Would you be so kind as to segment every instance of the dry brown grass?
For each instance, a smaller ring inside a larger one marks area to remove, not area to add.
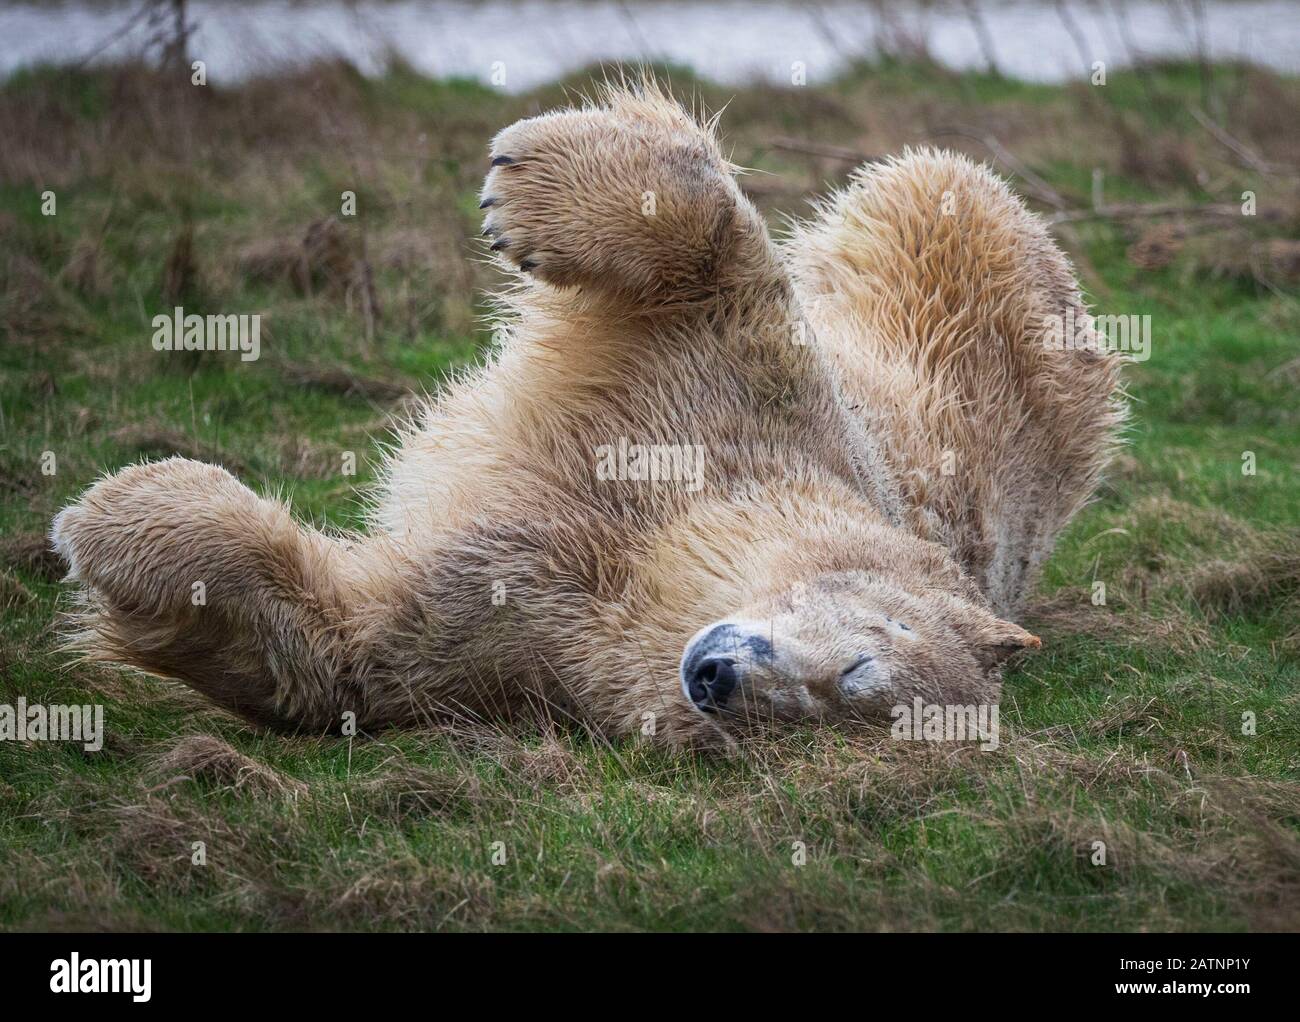
[[[152,770],[159,782],[151,791],[157,791],[184,781],[196,781],[256,797],[304,797],[309,793],[306,783],[285,776],[253,758],[239,752],[222,739],[209,735],[189,735],[183,737],[153,758]]]
[[[1191,596],[1207,615],[1237,614],[1281,607],[1300,614],[1296,598],[1300,591],[1300,533],[1261,543],[1259,548],[1247,552],[1237,559],[1218,559],[1204,563],[1196,568],[1187,584]]]
[[[1113,607],[1093,605],[1090,590],[1080,587],[1063,587],[1048,597],[1036,599],[1026,610],[1026,620],[1046,641],[1085,636],[1100,640],[1159,645],[1187,650],[1203,649],[1213,644],[1214,638],[1205,624],[1176,609],[1167,608],[1160,614],[1147,613],[1137,608],[1126,607],[1120,613]]]
[[[477,776],[468,771],[460,773],[434,770],[399,760],[383,764],[376,774],[360,782],[355,789],[356,801],[351,803],[355,810],[368,812],[387,819],[400,821],[415,817],[438,816],[470,811],[478,805],[483,797],[483,785]]]
[[[39,532],[30,532],[0,537],[0,566],[25,571],[47,582],[55,582],[62,578],[66,570],[66,566],[51,547],[47,535]]]
[[[410,385],[401,381],[361,375],[342,367],[334,366],[311,365],[303,363],[286,363],[280,367],[280,372],[285,381],[292,385],[350,397],[356,397],[375,402],[394,402],[406,397],[411,391]]]
[[[101,779],[68,777],[32,810],[51,822],[63,819],[103,849],[99,866],[79,865],[60,912],[37,921],[45,928],[148,928],[157,922],[127,913],[108,918],[100,906],[126,881],[184,898],[205,897],[283,928],[486,928],[525,921],[534,926],[580,926],[593,904],[609,906],[608,926],[618,927],[618,909],[647,897],[676,899],[675,912],[707,912],[714,892],[682,888],[670,862],[643,858],[629,842],[639,826],[725,851],[750,881],[733,889],[726,914],[731,924],[758,930],[829,928],[911,929],[953,924],[952,898],[967,904],[970,926],[1001,925],[987,892],[1035,855],[1050,869],[1073,871],[1102,899],[1126,885],[1193,885],[1238,902],[1255,928],[1283,929],[1300,924],[1300,839],[1283,821],[1300,819],[1300,784],[1193,769],[1184,755],[1156,761],[1122,742],[1106,751],[1077,743],[1134,734],[1166,707],[1122,701],[1079,731],[1025,733],[1004,723],[1001,753],[991,757],[970,746],[895,742],[882,729],[780,736],[745,750],[729,769],[699,771],[689,760],[635,764],[636,752],[623,750],[625,778],[602,782],[581,736],[556,732],[522,742],[496,729],[458,728],[458,747],[498,749],[497,774],[478,756],[456,756],[432,769],[395,754],[350,777],[304,782],[210,735],[189,735],[136,755],[143,769],[127,792]],[[948,834],[954,825],[980,835],[981,872],[954,888],[926,865],[927,847],[950,857]],[[455,834],[469,858],[431,863],[413,836],[427,824]],[[533,884],[479,865],[497,834],[509,837],[511,861],[537,874]],[[549,850],[550,822],[569,819],[594,828],[588,842]],[[363,841],[343,855],[323,850],[318,829],[330,817]],[[805,844],[810,868],[832,862],[813,895],[788,862],[795,841]],[[616,825],[607,800],[644,806],[631,833]],[[1177,906],[1152,904],[1145,918],[1152,927],[1178,926]],[[1098,840],[1106,845],[1107,870],[1091,864]],[[207,865],[194,865],[196,842],[202,842]],[[554,882],[567,871],[576,875],[570,889]],[[898,844],[899,828],[912,832],[915,842]]]
[[[11,571],[0,570],[0,612],[4,612],[15,606],[22,606],[30,604],[37,598]]]
[[[173,429],[148,423],[137,423],[121,427],[111,434],[113,441],[124,449],[140,457],[158,459],[176,456],[220,464],[235,474],[246,474],[249,470],[247,465],[232,453]]]
[[[1208,619],[1216,620],[1226,615],[1249,614],[1253,615],[1276,614],[1290,624],[1281,642],[1282,649],[1292,656],[1300,654],[1300,529],[1290,533],[1267,537],[1254,547],[1231,559],[1214,559],[1194,568],[1186,586],[1188,593]]]
[[[106,119],[77,117],[62,90],[49,86],[0,97],[0,134],[38,144],[10,145],[0,155],[0,182],[58,188],[89,179],[104,181],[113,197],[83,236],[59,242],[57,280],[34,266],[10,265],[14,282],[41,275],[40,292],[64,291],[62,301],[39,300],[9,319],[13,333],[41,335],[77,313],[68,296],[103,296],[121,273],[102,245],[116,206],[162,209],[172,226],[150,242],[171,254],[160,274],[171,292],[224,296],[250,284],[343,298],[360,311],[374,271],[395,275],[381,300],[383,317],[417,330],[433,303],[440,319],[458,329],[470,324],[475,292],[496,275],[473,256],[474,219],[461,202],[478,185],[486,139],[503,124],[562,100],[560,86],[519,97],[497,96],[428,111],[387,102],[378,117],[376,90],[345,65],[326,63],[231,90],[180,86],[141,66],[103,71],[99,90],[114,114]],[[751,175],[745,182],[769,213],[801,213],[805,197],[844,177],[859,156],[895,152],[910,144],[939,144],[997,162],[1003,149],[1016,160],[1004,172],[1079,160],[1080,110],[1090,118],[1086,155],[1093,164],[1164,192],[1176,187],[1195,199],[1209,199],[1207,184],[1238,178],[1240,158],[1206,131],[1171,125],[1154,129],[1097,89],[1066,90],[1052,103],[1009,98],[993,104],[953,83],[948,91],[910,88],[886,75],[862,74],[831,90],[792,90],[759,85],[742,91],[696,86],[698,97],[711,109],[728,102],[728,135],[737,161],[778,171],[776,175]],[[1224,117],[1248,148],[1273,167],[1295,167],[1294,133],[1278,129],[1300,115],[1300,91],[1266,72],[1242,71],[1241,80],[1223,91]],[[1190,224],[1198,240],[1188,249],[1200,269],[1243,246],[1225,244],[1228,232],[1300,229],[1300,182],[1277,173],[1258,217],[1246,225]],[[1296,261],[1286,239],[1264,237],[1246,246],[1247,262],[1216,271],[1290,279]],[[251,227],[194,222],[189,211],[195,195],[216,196],[258,212]],[[330,199],[364,181],[365,226],[323,211],[319,192]],[[1146,231],[1165,226],[1136,223],[1134,238],[1138,253],[1152,245]],[[330,166],[327,185],[304,176],[304,167]],[[33,242],[21,225],[0,223],[0,233]],[[1055,194],[1072,207],[1088,206],[1088,194]],[[1028,179],[1020,185],[1051,206]],[[284,196],[310,196],[316,201],[285,203]]]

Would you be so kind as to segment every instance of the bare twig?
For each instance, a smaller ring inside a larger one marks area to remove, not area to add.
[[[1131,40],[1132,30],[1122,3],[1118,3],[1114,0],[1109,0],[1108,6],[1117,29],[1116,35],[1127,56],[1129,65],[1135,72],[1153,110],[1162,109],[1165,104],[1153,80],[1144,55],[1137,51]]]
[[[836,31],[830,24],[825,11],[819,3],[810,3],[803,6],[812,24],[822,38],[840,58],[857,59],[860,55],[860,51],[855,48],[846,47],[843,40],[843,33]],[[876,49],[880,48],[878,38],[875,43]]]
[[[73,65],[75,69],[82,69],[111,46],[134,29],[139,22],[147,16],[152,16],[152,5],[147,2],[142,4],[135,14]]]
[[[1264,160],[1214,122],[1204,111],[1190,106],[1189,111],[1194,119],[1210,134],[1223,145],[1235,154],[1251,169],[1265,175],[1275,174],[1278,168]]]
[[[995,158],[1023,180],[1027,186],[1025,190],[1041,201],[1059,210],[1068,209],[1067,201],[1056,190],[1009,151],[994,136],[963,127],[950,127],[936,130],[930,133],[932,138],[949,137],[960,137],[979,142],[987,148]]]
[[[1240,216],[1240,210],[1232,204],[1158,203],[1145,204],[1133,203],[1105,204],[1089,209],[1062,209],[1047,217],[1047,222],[1051,225],[1106,219],[1144,219],[1178,215],[1234,218]]]
[[[1001,77],[1001,72],[996,59],[992,36],[985,21],[974,0],[965,0],[965,8],[976,35],[989,71],[994,76]]]
[[[1078,51],[1083,64],[1085,78],[1092,64],[1088,47],[1085,42],[1082,31],[1065,4],[1062,0],[1057,0],[1055,5],[1060,19]]]
[[[1203,0],[1187,0],[1191,10],[1198,64],[1200,73],[1203,103],[1208,107],[1216,109],[1222,114],[1222,106],[1215,88],[1214,70],[1207,50],[1206,37],[1206,15]]]
[[[883,162],[884,157],[864,154],[852,149],[812,141],[786,137],[776,137],[768,140],[767,144],[774,149],[839,160],[848,164],[874,163]]]

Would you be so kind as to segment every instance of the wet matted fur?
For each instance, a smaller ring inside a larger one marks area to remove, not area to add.
[[[1087,319],[1073,271],[1042,225],[994,174],[963,157],[924,149],[863,170],[777,246],[721,153],[713,121],[702,123],[652,84],[607,90],[598,102],[518,122],[496,136],[482,199],[492,248],[520,274],[505,295],[495,348],[418,414],[390,455],[365,535],[328,535],[296,522],[283,502],[256,495],[221,468],[181,458],[130,466],[101,480],[56,517],[51,536],[81,594],[75,642],[94,656],[183,681],[227,708],[268,726],[333,731],[350,712],[361,727],[417,723],[439,713],[493,717],[542,703],[613,735],[642,731],[672,745],[714,739],[761,717],[824,719],[877,715],[914,698],[961,704],[996,701],[1004,658],[1039,641],[1013,623],[1058,532],[1090,497],[1122,424],[1118,357],[1093,343],[1049,344],[1050,317]],[[603,452],[622,446],[702,452],[697,475],[647,481],[598,470]],[[725,673],[725,692],[716,673],[693,688],[703,658]]]

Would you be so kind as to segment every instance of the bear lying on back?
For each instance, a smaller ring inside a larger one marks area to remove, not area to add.
[[[362,728],[415,724],[450,715],[490,719],[540,704],[614,735],[640,731],[674,744],[713,739],[761,719],[884,717],[896,704],[995,702],[1004,658],[1039,641],[1013,622],[1057,534],[1093,492],[1124,416],[1117,395],[1120,357],[1096,344],[1068,260],[1002,181],[962,156],[924,150],[861,170],[783,245],[773,244],[713,133],[652,84],[607,90],[601,103],[516,122],[494,139],[482,200],[492,250],[519,272],[519,285],[501,296],[506,327],[486,361],[448,388],[399,436],[365,535],[327,535],[295,521],[284,503],[256,495],[221,468],[182,459],[134,465],[102,479],[56,517],[51,535],[82,595],[75,642],[94,656],[183,681],[246,719],[284,729],[335,730],[350,712]],[[1083,336],[1052,344],[1051,324],[1070,314],[1085,325]],[[193,583],[204,582],[206,603],[192,603]]]

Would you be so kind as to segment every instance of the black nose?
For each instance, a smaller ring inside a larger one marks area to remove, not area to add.
[[[722,707],[737,685],[738,675],[734,659],[718,656],[706,656],[701,658],[688,669],[685,680],[688,694],[697,707],[706,712],[713,712]]]

